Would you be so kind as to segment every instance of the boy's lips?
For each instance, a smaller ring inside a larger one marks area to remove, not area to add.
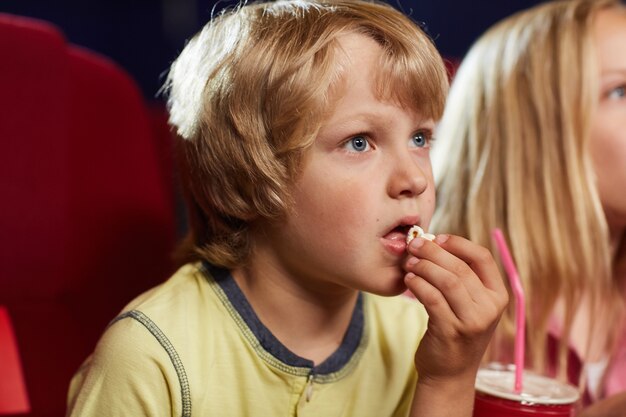
[[[394,229],[381,238],[383,245],[387,249],[391,252],[396,255],[402,255],[406,253],[406,240],[407,234],[403,227],[399,227]]]
[[[406,254],[406,247],[407,249],[406,240],[407,234],[410,228],[414,225],[419,224],[420,220],[419,216],[408,216],[403,218],[392,227],[381,239],[383,246],[394,255],[399,256]]]
[[[384,247],[393,254],[397,256],[405,255],[406,251],[406,234],[396,231],[394,231],[381,238],[381,241]]]
[[[404,230],[398,229],[394,229],[394,230],[390,232],[386,235],[382,239],[394,241],[397,240],[401,240],[406,241],[406,238],[407,234]]]

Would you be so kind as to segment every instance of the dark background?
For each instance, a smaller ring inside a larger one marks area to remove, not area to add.
[[[129,72],[139,85],[146,99],[154,100],[169,65],[184,45],[186,39],[193,35],[211,17],[211,12],[236,3],[232,0],[61,0],[0,0],[0,11],[39,18],[54,23],[63,31],[68,41],[108,56]],[[437,46],[444,56],[461,58],[474,40],[494,22],[516,11],[543,2],[536,0],[387,0],[417,20],[425,23],[431,35],[435,38]]]

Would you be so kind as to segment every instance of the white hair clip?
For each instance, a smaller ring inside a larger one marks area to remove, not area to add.
[[[419,237],[431,241],[435,239],[435,235],[429,233],[425,233],[423,229],[420,226],[414,225],[409,230],[407,234],[406,240],[407,246],[414,238]]]

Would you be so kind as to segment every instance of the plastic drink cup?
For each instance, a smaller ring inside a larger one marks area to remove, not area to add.
[[[515,393],[514,386],[515,373],[514,368],[502,365],[479,369],[477,377],[475,401],[473,417],[522,417],[526,416],[543,417],[574,417],[577,410],[579,392],[574,386],[560,382],[554,379],[538,375],[528,371],[523,372],[523,387],[521,393]]]

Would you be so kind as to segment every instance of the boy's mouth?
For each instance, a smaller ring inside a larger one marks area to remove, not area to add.
[[[411,225],[402,224],[395,227],[385,234],[382,238],[382,243],[385,248],[396,257],[401,257],[406,255],[406,239],[409,228],[410,229]]]
[[[384,236],[384,239],[395,241],[396,240],[400,240],[405,241],[406,239],[407,234],[412,225],[399,225],[395,227]]]

